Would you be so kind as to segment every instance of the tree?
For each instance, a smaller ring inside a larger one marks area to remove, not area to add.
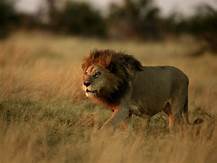
[[[17,16],[13,7],[13,3],[10,2],[6,0],[1,0],[0,3],[0,38],[4,38],[5,37],[9,34],[11,30],[13,25],[17,23],[18,23],[18,16]]]
[[[110,24],[120,28],[115,30],[119,30],[119,32],[126,32],[123,35],[131,36],[132,35],[136,37],[141,37],[144,39],[159,39],[161,36],[160,30],[160,26],[159,9],[155,7],[151,0],[125,0],[123,6],[117,6],[115,5],[111,6],[109,18],[108,17],[109,24]]]
[[[106,25],[103,18],[102,17],[99,12],[91,8],[88,4],[84,3],[72,2],[68,2],[67,4],[60,14],[58,22],[58,26],[61,31],[72,34],[87,36],[92,36],[105,37],[106,35]]]
[[[174,28],[178,29],[178,33],[181,34],[186,33],[193,36],[194,37],[201,42],[203,42],[203,44],[199,49],[192,53],[193,56],[198,56],[204,54],[204,52],[210,52],[216,55],[217,51],[217,10],[208,5],[200,5],[197,9],[196,13],[190,17],[183,19],[180,21],[176,23],[174,23]]]
[[[211,51],[209,52],[216,53],[217,51],[217,10],[208,5],[202,5],[204,6],[199,6],[199,7],[195,15],[190,18],[187,23],[187,26],[188,32],[195,36],[197,38],[205,42],[204,46],[202,48],[198,54],[201,54],[206,51]]]

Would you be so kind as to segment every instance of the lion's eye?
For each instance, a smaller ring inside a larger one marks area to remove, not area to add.
[[[95,78],[99,76],[100,74],[101,76],[101,72],[97,71],[99,72],[97,72],[93,75]]]

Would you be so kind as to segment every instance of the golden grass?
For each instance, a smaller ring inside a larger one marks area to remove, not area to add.
[[[198,58],[193,58],[188,56],[189,52],[197,47],[193,40],[186,39],[172,40],[156,43],[148,43],[132,41],[111,41],[54,36],[42,33],[18,33],[6,40],[0,42],[0,163],[27,163],[32,162],[49,163],[67,163],[71,162],[98,163],[119,163],[124,162],[129,163],[133,162],[140,163],[148,162],[149,163],[213,163],[217,162],[217,130],[216,126],[217,104],[217,72],[216,56],[208,54]],[[146,121],[137,117],[133,117],[129,130],[118,130],[114,133],[110,133],[106,131],[102,133],[97,130],[108,117],[110,113],[99,106],[93,104],[85,98],[81,90],[81,73],[80,64],[82,59],[88,52],[95,48],[109,48],[123,51],[134,55],[142,61],[144,65],[172,65],[184,70],[188,75],[190,79],[190,99],[189,103],[191,122],[198,117],[204,118],[204,123],[200,125],[185,128],[184,132],[175,132],[169,133],[166,126],[166,118],[164,114],[159,114],[153,117],[151,121],[151,127],[146,129]]]

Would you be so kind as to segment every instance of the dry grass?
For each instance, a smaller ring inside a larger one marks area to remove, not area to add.
[[[201,163],[213,163],[217,162],[217,130],[216,126],[217,104],[217,77],[216,73],[217,69],[217,58],[209,54],[207,54],[199,58],[192,58],[186,55],[197,46],[192,40],[186,39],[167,41],[159,43],[123,42],[96,40],[88,40],[77,38],[51,36],[43,33],[27,34],[23,33],[19,33],[8,39],[0,42],[0,163],[28,163],[32,162],[49,163],[47,162],[58,163],[80,162],[89,163],[119,163],[124,162],[129,163],[133,162],[140,163],[146,162],[153,163],[190,163],[194,162]],[[83,95],[80,89],[80,66],[81,60],[90,50],[95,48],[111,48],[117,50],[121,50],[134,55],[138,58],[146,65],[171,65],[176,66],[184,70],[190,78],[190,117],[191,121],[198,117],[202,117],[205,122],[201,125],[188,127],[181,133],[177,132],[169,133],[166,127],[166,118],[164,114],[159,114],[152,118],[150,128],[146,129],[145,120],[135,117],[130,121],[130,130],[118,130],[114,133],[104,132],[100,133],[97,129],[110,114],[100,106],[97,106],[88,101]]]

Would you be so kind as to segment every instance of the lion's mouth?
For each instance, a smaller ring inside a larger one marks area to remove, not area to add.
[[[95,94],[98,92],[95,90],[90,90],[86,89],[86,93],[90,93]]]

